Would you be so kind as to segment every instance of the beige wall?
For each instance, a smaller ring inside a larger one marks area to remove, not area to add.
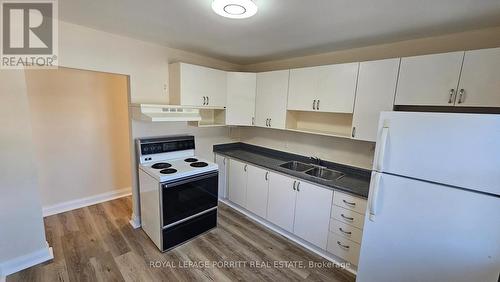
[[[55,70],[37,70],[27,71],[26,78],[31,114],[34,141],[39,178],[42,206],[47,207],[69,201],[111,192],[131,187],[131,174],[128,109],[128,76],[63,68]]]
[[[0,73],[0,197],[0,278],[10,273],[9,261],[35,253],[44,252],[48,254],[43,224],[39,190],[37,186],[37,174],[34,159],[30,117],[24,72],[20,71],[2,71]]]

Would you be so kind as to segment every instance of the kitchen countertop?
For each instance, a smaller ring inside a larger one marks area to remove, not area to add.
[[[337,180],[330,181],[311,176],[303,172],[299,172],[280,167],[281,164],[291,161],[297,161],[305,163],[312,163],[312,160],[308,157],[248,144],[239,142],[212,146],[214,153],[222,155],[282,173],[293,177],[311,182],[333,190],[337,190],[349,193],[363,198],[367,198],[369,189],[371,171],[364,169],[340,164],[322,160],[319,165],[331,169],[344,173],[345,176]]]

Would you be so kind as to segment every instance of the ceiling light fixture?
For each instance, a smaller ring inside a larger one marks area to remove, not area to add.
[[[256,4],[251,0],[213,0],[212,4],[212,8],[214,12],[221,16],[229,18],[238,19],[248,18],[256,14],[258,9]]]

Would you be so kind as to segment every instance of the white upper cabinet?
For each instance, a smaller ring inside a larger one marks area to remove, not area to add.
[[[470,51],[466,51],[465,54],[459,88],[455,105],[458,106],[481,107],[500,107],[500,48],[494,48],[492,49],[486,49]]]
[[[294,69],[290,70],[290,84],[287,109],[290,110],[327,112],[342,113],[352,113],[354,102],[359,63],[347,63],[345,64],[339,64],[305,68]]]
[[[294,234],[315,245],[323,249],[326,249],[329,230],[330,214],[332,203],[333,191],[323,188],[304,182],[298,182],[297,189],[296,212],[294,222]]]
[[[455,52],[439,54],[419,56],[402,58],[400,68],[395,101],[396,105],[438,106],[453,106],[455,101],[457,88],[461,69],[464,52]]]
[[[253,125],[255,114],[256,79],[256,73],[228,72],[227,75],[227,98],[226,121],[226,125],[230,125],[249,126]]]
[[[226,72],[210,68],[183,63],[174,63],[169,65],[169,85],[170,103],[186,106],[211,107],[222,108],[226,106]]]
[[[293,232],[293,228],[295,212],[296,194],[295,186],[297,181],[289,177],[274,173],[271,172],[269,176],[269,189],[268,204],[267,219],[271,222],[290,232]]]
[[[375,61],[361,62],[360,64],[357,88],[353,119],[352,138],[362,140],[376,142],[379,115],[381,111],[392,111],[394,102],[400,59],[396,59],[391,59]]]
[[[247,171],[247,186],[246,207],[248,210],[263,218],[266,218],[267,212],[268,189],[269,171],[256,167],[252,166],[248,166]]]
[[[282,70],[280,71],[275,71],[259,73],[257,75],[257,85],[255,109],[255,125],[257,126],[283,129],[285,128],[286,110],[288,90],[289,70]]]

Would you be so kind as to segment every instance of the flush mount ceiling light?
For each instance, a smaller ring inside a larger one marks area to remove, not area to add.
[[[213,0],[212,4],[212,8],[214,12],[221,16],[229,18],[237,19],[241,19],[250,17],[256,14],[258,9],[256,4],[251,0]]]

